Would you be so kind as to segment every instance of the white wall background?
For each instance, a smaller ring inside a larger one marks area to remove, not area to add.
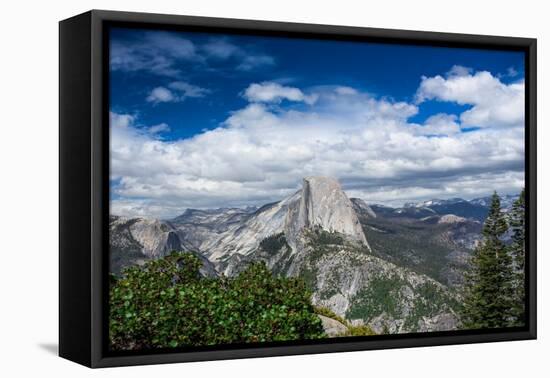
[[[546,298],[550,274],[549,260],[545,255],[550,243],[548,237],[550,204],[544,190],[549,188],[547,165],[550,161],[547,102],[550,75],[546,69],[549,65],[550,29],[544,1],[495,1],[463,0],[451,2],[434,0],[320,1],[277,0],[273,1],[219,0],[88,0],[60,2],[9,0],[1,4],[0,43],[2,54],[0,61],[0,231],[0,375],[4,377],[42,376],[69,377],[92,376],[142,377],[187,376],[289,377],[293,376],[320,377],[362,376],[367,377],[441,377],[490,376],[494,377],[545,376],[549,371],[550,332],[547,321],[549,302]],[[58,74],[58,21],[93,8],[195,15],[422,30],[534,37],[538,38],[539,58],[538,62],[539,180],[539,340],[532,341],[331,354],[94,370],[86,369],[56,356],[57,340],[58,154]]]

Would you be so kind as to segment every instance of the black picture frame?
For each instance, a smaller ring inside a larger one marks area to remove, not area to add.
[[[59,127],[60,211],[59,239],[59,356],[90,367],[101,367],[306,354],[394,348],[535,339],[537,326],[536,303],[536,39],[335,26],[122,12],[94,10],[62,21],[59,25]],[[108,29],[112,25],[130,27],[283,36],[320,39],[349,40],[420,45],[525,51],[525,80],[526,84],[525,121],[527,245],[526,276],[527,298],[527,326],[523,328],[457,331],[330,339],[313,342],[235,345],[187,349],[174,349],[133,353],[110,353],[106,347],[108,248],[109,193],[108,102]]]

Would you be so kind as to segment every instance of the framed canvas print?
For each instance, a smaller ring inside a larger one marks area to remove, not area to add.
[[[528,339],[536,338],[536,96],[536,41],[532,39],[101,11],[92,11],[60,22],[60,356],[91,367],[144,364]]]

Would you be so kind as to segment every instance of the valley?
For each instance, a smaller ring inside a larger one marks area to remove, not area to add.
[[[361,199],[348,197],[335,179],[324,177],[306,177],[301,189],[280,201],[255,208],[187,209],[181,215],[169,220],[121,217],[113,215],[110,220],[111,272],[118,276],[125,267],[142,264],[146,261],[164,256],[173,251],[193,251],[202,261],[201,274],[212,277],[223,276],[234,277],[252,263],[262,260],[273,274],[288,277],[301,277],[312,291],[312,303],[327,308],[354,326],[367,325],[377,333],[399,333],[452,330],[460,327],[457,313],[460,302],[459,291],[471,253],[479,241],[482,223],[487,213],[487,202],[482,199],[467,201],[462,199],[434,200],[395,208],[367,203]]]

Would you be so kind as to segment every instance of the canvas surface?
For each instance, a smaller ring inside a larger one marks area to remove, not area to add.
[[[124,350],[249,343],[524,326],[525,96],[524,53],[351,42],[114,28],[110,38],[110,298],[110,343],[112,350]]]

